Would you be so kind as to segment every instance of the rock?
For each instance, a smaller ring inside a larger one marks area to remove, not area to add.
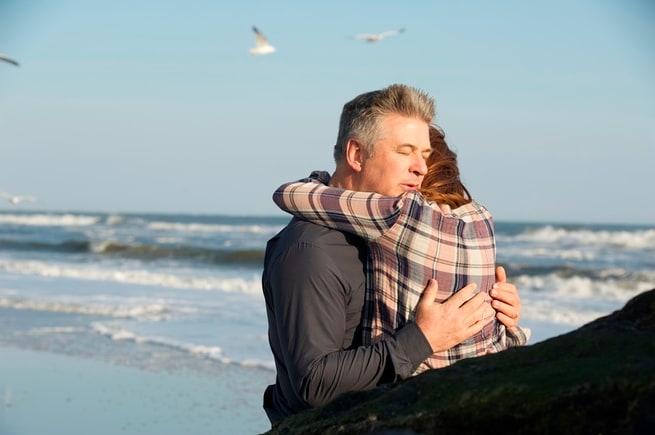
[[[481,357],[464,360],[443,369],[430,371],[395,384],[382,386],[373,390],[343,395],[324,407],[305,411],[283,421],[268,433],[273,434],[319,433],[430,434],[510,433],[523,434],[651,434],[655,425],[655,288],[633,298],[620,310],[585,325],[574,331],[536,344]]]

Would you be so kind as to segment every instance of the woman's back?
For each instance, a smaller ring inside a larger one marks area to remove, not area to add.
[[[470,282],[477,282],[479,290],[488,292],[495,280],[495,247],[492,218],[487,209],[473,201],[454,209],[428,201],[419,192],[409,192],[400,197],[388,197],[373,193],[351,191],[325,186],[329,179],[327,172],[314,172],[311,178],[283,185],[274,193],[274,200],[280,208],[297,216],[315,223],[359,235],[369,242],[369,258],[367,268],[367,290],[363,319],[364,343],[384,338],[413,318],[414,309],[429,278],[436,278],[439,285],[439,298],[444,300]],[[508,344],[504,326],[491,315],[488,323],[481,332],[447,351],[434,354],[419,370],[446,366],[459,359],[503,350],[513,343]]]
[[[364,320],[365,339],[378,340],[391,335],[408,321],[413,319],[414,310],[429,278],[436,278],[439,288],[437,299],[441,303],[469,283],[476,283],[480,291],[488,292],[495,280],[495,243],[492,217],[485,207],[473,202],[451,209],[426,200],[419,192],[409,192],[402,197],[402,212],[393,226],[379,238],[369,243],[369,255],[373,274],[369,278],[372,284],[367,286],[367,301],[374,301],[365,305]],[[480,333],[445,352],[436,353],[426,362],[430,368],[444,367],[459,359],[497,351],[506,348],[503,343],[504,327],[491,315],[489,321]],[[397,307],[395,313],[389,308]]]

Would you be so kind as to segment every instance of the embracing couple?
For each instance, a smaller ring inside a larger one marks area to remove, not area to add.
[[[336,168],[332,175],[317,171],[304,179],[280,186],[272,196],[277,205],[294,216],[290,223],[267,243],[262,281],[269,326],[269,341],[276,365],[276,382],[264,392],[264,408],[272,425],[304,409],[320,406],[346,392],[364,390],[412,376],[425,370],[443,367],[462,359],[496,352],[528,342],[529,330],[518,326],[521,303],[515,286],[507,282],[503,268],[495,266],[495,241],[492,217],[485,207],[475,202],[461,181],[455,153],[449,149],[442,130],[434,125],[435,101],[419,89],[397,84],[359,95],[343,106],[334,153]]]

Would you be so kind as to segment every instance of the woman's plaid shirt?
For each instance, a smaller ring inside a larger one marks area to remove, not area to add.
[[[368,241],[369,255],[366,271],[366,296],[362,321],[365,344],[371,343],[392,334],[413,317],[415,308],[428,280],[434,277],[438,283],[438,300],[443,301],[468,284],[475,282],[480,290],[488,292],[495,281],[495,243],[492,217],[485,207],[475,202],[454,209],[428,201],[419,192],[408,192],[399,197],[388,197],[374,193],[350,191],[326,186],[330,177],[326,171],[315,171],[308,178],[280,186],[273,195],[274,202],[283,210],[305,220],[327,227],[355,234]],[[447,351],[435,353],[420,366],[417,373],[427,369],[444,367],[460,359],[497,352],[510,347],[524,345],[529,337],[529,330],[521,328],[506,328],[492,315],[482,331]]]

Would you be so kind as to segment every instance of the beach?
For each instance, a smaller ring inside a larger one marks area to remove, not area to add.
[[[154,372],[143,369],[121,366],[94,359],[0,346],[0,431],[3,435],[76,434],[92,433],[96,435],[111,434],[195,434],[220,433],[247,434],[260,433],[270,429],[264,411],[254,405],[261,402],[261,379],[253,376],[253,371],[235,365],[219,365],[220,373],[178,370],[174,372]]]

